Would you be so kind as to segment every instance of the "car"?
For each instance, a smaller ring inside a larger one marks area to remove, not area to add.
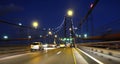
[[[32,51],[37,51],[44,50],[43,46],[41,42],[33,42],[33,44],[32,42],[30,46],[31,50]]]
[[[60,44],[60,48],[64,48],[65,46],[65,44]]]

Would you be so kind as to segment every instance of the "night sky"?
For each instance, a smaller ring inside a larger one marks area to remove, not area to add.
[[[40,27],[45,28],[55,28],[61,24],[63,20],[65,15],[66,15],[68,9],[73,9],[74,13],[73,18],[74,26],[77,26],[80,21],[85,15],[89,9],[90,8],[90,4],[94,2],[94,0],[0,0],[0,18],[1,20],[5,20],[9,22],[14,23],[16,24],[20,22],[24,25],[27,26],[31,26],[32,21],[37,20],[40,24],[39,28]],[[97,5],[94,9],[91,15],[90,15],[92,18],[93,23],[94,21],[94,29],[96,30],[102,26],[104,26],[104,24],[108,24],[112,21],[114,21],[120,19],[120,0],[99,0],[98,4]],[[0,27],[2,27],[3,24],[1,22],[0,26],[1,25]],[[4,28],[0,28],[3,29],[8,27],[4,27]],[[114,24],[112,27],[115,26]],[[120,25],[119,27],[116,28],[120,28]],[[101,30],[100,28],[99,30]]]

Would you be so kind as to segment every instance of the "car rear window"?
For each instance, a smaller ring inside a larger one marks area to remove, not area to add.
[[[32,45],[39,45],[39,43],[32,43]]]

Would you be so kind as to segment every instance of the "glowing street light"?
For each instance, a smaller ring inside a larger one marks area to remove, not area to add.
[[[43,35],[40,35],[40,39],[42,36]]]
[[[19,26],[22,26],[22,23],[18,23]]]
[[[91,4],[90,7],[91,9],[93,6],[93,4]]]
[[[87,38],[87,34],[84,34],[84,38]]]
[[[32,36],[28,36],[29,40],[31,37]]]
[[[67,15],[69,16],[73,16],[73,11],[72,10],[68,10]]]
[[[55,38],[57,38],[57,35],[55,35]]]
[[[52,32],[50,31],[47,33],[50,35],[52,35]]]
[[[33,27],[37,28],[38,27],[38,23],[39,22],[35,21],[32,23]]]
[[[56,41],[57,35],[54,35],[55,39],[54,37],[54,43],[56,46]]]
[[[4,39],[8,39],[8,36],[4,35],[6,36],[3,36]]]
[[[72,31],[72,28],[69,28],[69,31]]]
[[[76,30],[79,28],[75,27],[73,28]]]

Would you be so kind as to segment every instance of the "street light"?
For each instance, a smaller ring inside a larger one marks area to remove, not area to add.
[[[47,33],[50,35],[52,35],[52,32],[50,31]]]
[[[32,36],[28,36],[29,40],[31,37]]]
[[[76,30],[79,28],[75,27],[73,28]]]
[[[87,34],[84,34],[84,38],[87,38],[88,37]]]
[[[36,21],[35,20],[32,24],[34,28],[37,28],[38,26],[38,22]]]
[[[18,23],[19,26],[22,26],[22,23]]]
[[[4,39],[8,39],[8,36],[4,35],[6,36],[3,36]]]
[[[72,31],[72,28],[69,28],[69,31]]]
[[[56,46],[56,41],[57,35],[54,35],[55,39],[54,37],[54,43]]]
[[[55,38],[57,38],[57,35],[55,35]]]
[[[93,4],[91,4],[90,7],[91,9],[93,6]]]
[[[40,35],[40,39],[42,36],[43,35]]]
[[[68,10],[67,15],[69,16],[73,16],[73,12],[70,8],[70,10]]]
[[[49,30],[48,35],[52,35],[52,32],[50,31]],[[48,39],[48,40],[50,44],[50,39]],[[50,37],[49,36],[49,38],[50,38]]]

